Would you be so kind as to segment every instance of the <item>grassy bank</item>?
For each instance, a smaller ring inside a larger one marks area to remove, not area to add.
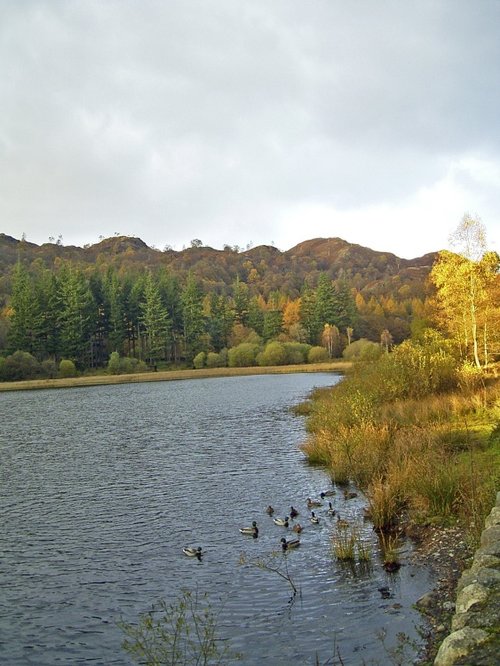
[[[334,389],[318,391],[309,409],[309,437],[303,448],[310,461],[326,465],[336,483],[355,482],[368,496],[370,518],[379,531],[386,532],[412,524],[460,524],[472,542],[478,539],[500,483],[500,380],[459,368],[428,350],[407,345],[402,352],[392,354],[369,366],[359,367]]]
[[[167,381],[206,378],[213,377],[225,377],[270,374],[308,373],[323,372],[344,372],[350,367],[351,363],[341,361],[324,363],[277,366],[232,368],[228,367],[163,371],[120,375],[89,375],[71,378],[30,380],[0,383],[0,391],[30,390],[52,388],[66,388],[86,386],[107,385],[142,382],[159,381]]]

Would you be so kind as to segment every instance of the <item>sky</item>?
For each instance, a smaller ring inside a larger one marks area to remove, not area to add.
[[[450,247],[449,239],[466,213],[481,219],[486,229],[488,248],[500,252],[500,0],[1,0],[0,13],[0,232],[39,244],[58,238],[63,244],[84,246],[114,235],[138,236],[151,247],[181,249],[197,238],[210,247],[273,245],[284,251],[307,239],[334,237],[409,259]]]

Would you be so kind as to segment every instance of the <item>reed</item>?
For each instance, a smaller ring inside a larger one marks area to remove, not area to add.
[[[337,526],[335,532],[331,538],[332,546],[332,550],[337,560],[345,562],[353,562],[357,559],[359,562],[364,563],[371,561],[371,549],[370,544],[362,539],[359,531],[356,526],[353,527],[347,526]]]
[[[356,542],[357,553],[358,561],[362,563],[367,563],[371,561],[372,557],[372,551],[371,546],[368,542],[358,538]]]
[[[397,523],[399,512],[402,507],[400,483],[396,480],[393,484],[390,479],[379,476],[372,481],[368,487],[366,492],[369,504],[368,511],[375,530],[386,530],[392,527]]]
[[[312,401],[311,416],[308,421],[309,440],[303,451],[314,461],[327,465],[334,482],[341,484],[352,480],[368,495],[369,514],[377,530],[386,532],[398,524],[398,520],[443,522],[458,521],[477,539],[482,524],[494,500],[495,485],[500,483],[499,472],[496,476],[492,471],[500,468],[500,424],[500,395],[500,379],[488,376],[464,389],[449,390],[453,380],[448,366],[444,367],[442,381],[432,376],[434,366],[430,365],[430,377],[425,378],[420,361],[425,360],[419,352],[413,360],[418,362],[406,366],[405,355],[395,354],[364,367],[359,366],[334,388]],[[411,374],[418,371],[420,385]]]
[[[341,561],[354,561],[356,556],[356,536],[351,530],[343,528],[337,528],[335,533],[332,538],[332,544],[333,552],[336,558]]]
[[[383,563],[384,567],[390,570],[398,567],[400,563],[400,554],[401,542],[399,534],[388,532],[379,532],[379,541]]]
[[[434,517],[438,516],[446,518],[453,514],[456,508],[460,487],[464,477],[464,470],[455,460],[438,453],[435,453],[415,462],[412,466],[412,496],[413,504],[420,507],[429,516]]]

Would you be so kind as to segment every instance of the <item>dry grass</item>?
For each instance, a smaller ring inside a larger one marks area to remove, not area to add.
[[[378,531],[394,529],[403,514],[416,522],[459,522],[474,540],[478,538],[485,517],[491,508],[500,478],[500,380],[489,380],[474,393],[470,391],[426,396],[418,400],[401,400],[380,404],[370,418],[359,418],[353,424],[352,411],[344,422],[345,406],[338,404],[345,398],[349,377],[340,391],[334,388],[329,399],[323,396],[311,419],[310,437],[302,450],[316,461],[326,464],[333,479],[338,483],[353,481],[366,492],[369,500],[369,515]],[[345,404],[354,405],[352,399]]]
[[[400,551],[402,544],[399,535],[395,533],[381,532],[379,535],[379,540],[381,552],[384,564],[385,565],[397,564],[400,560]]]
[[[397,483],[391,483],[391,480],[380,476],[374,479],[368,487],[366,492],[369,503],[369,515],[375,529],[380,530],[384,530],[390,528],[396,524],[403,503],[401,495],[400,480],[398,475],[392,474]]]
[[[66,388],[86,386],[105,385],[157,381],[168,381],[204,378],[272,374],[308,373],[323,372],[344,372],[350,365],[349,362],[335,362],[299,365],[233,368],[226,367],[220,368],[189,369],[118,375],[96,375],[71,378],[30,380],[11,382],[0,382],[0,391],[28,390],[50,388]]]
[[[331,538],[332,546],[332,551],[338,561],[353,561],[357,560],[365,563],[371,561],[371,549],[370,544],[362,540],[358,528],[355,526],[337,527]]]

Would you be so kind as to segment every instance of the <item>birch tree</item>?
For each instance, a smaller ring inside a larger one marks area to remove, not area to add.
[[[463,358],[471,357],[477,368],[487,364],[488,355],[489,321],[494,318],[499,305],[492,300],[495,286],[498,282],[498,272],[500,261],[498,254],[486,251],[486,234],[484,226],[479,219],[466,214],[456,230],[450,237],[450,243],[458,249],[457,254],[445,250],[439,254],[430,276],[437,289],[437,300],[439,308],[440,323],[459,342]]]

